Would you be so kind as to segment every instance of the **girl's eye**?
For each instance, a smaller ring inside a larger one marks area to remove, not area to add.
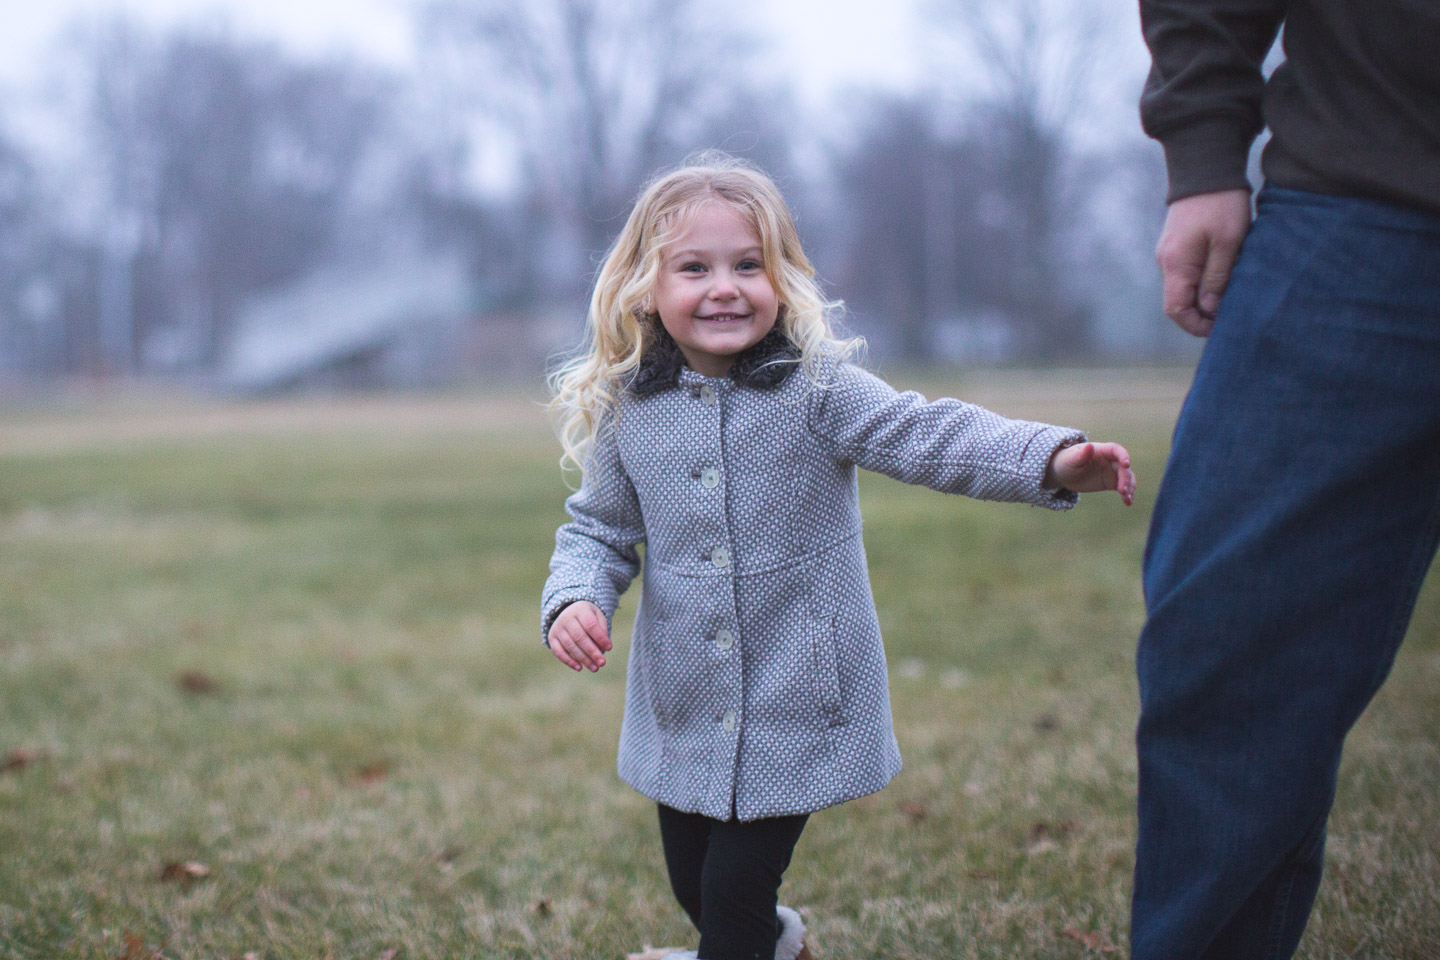
[[[744,271],[753,271],[761,269],[761,264],[754,260],[745,260],[738,264],[737,269]]]
[[[694,262],[685,264],[681,268],[681,272],[703,272],[704,266],[699,263]]]

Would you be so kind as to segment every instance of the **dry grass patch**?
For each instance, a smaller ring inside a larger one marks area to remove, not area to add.
[[[599,676],[572,676],[538,646],[535,608],[565,491],[544,419],[528,399],[462,397],[165,405],[152,401],[17,412],[0,427],[0,912],[0,956],[32,959],[70,957],[614,958],[644,942],[694,942],[664,878],[652,806],[619,783],[614,772],[626,647]],[[1070,515],[959,501],[865,477],[866,538],[888,650],[904,772],[886,791],[814,817],[782,894],[809,916],[824,957],[1100,958],[1124,946],[1133,836],[1133,642],[1141,620],[1138,561],[1183,375],[1134,372],[973,377],[956,391],[1013,413],[1068,421],[1130,445],[1142,480],[1138,509],[1094,499]],[[1393,678],[1351,737],[1328,852],[1328,875],[1303,951],[1314,958],[1440,956],[1440,788],[1440,590],[1430,583]]]

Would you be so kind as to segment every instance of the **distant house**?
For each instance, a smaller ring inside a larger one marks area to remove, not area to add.
[[[241,310],[221,375],[222,384],[244,393],[309,388],[361,388],[432,385],[463,376],[465,345],[478,306],[473,283],[460,259],[442,257],[399,261],[376,267],[344,267],[316,274],[290,287],[253,299]]]

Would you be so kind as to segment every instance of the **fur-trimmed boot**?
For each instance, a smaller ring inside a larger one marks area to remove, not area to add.
[[[781,932],[776,945],[775,960],[813,960],[813,956],[805,942],[806,926],[796,910],[780,904],[777,908],[777,915],[781,925]]]
[[[775,950],[775,960],[815,960],[804,940],[806,928],[798,912],[780,904],[776,910],[781,929]],[[642,952],[627,955],[627,960],[697,960],[697,951],[674,948],[653,948],[647,944]]]

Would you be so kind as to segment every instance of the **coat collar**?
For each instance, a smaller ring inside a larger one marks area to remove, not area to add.
[[[799,364],[800,354],[778,325],[761,340],[737,356],[728,373],[729,379],[738,386],[745,385],[766,389],[777,387],[786,381]],[[627,385],[627,391],[636,396],[648,396],[678,384],[685,360],[677,343],[657,322],[653,341],[643,354],[635,373]]]

